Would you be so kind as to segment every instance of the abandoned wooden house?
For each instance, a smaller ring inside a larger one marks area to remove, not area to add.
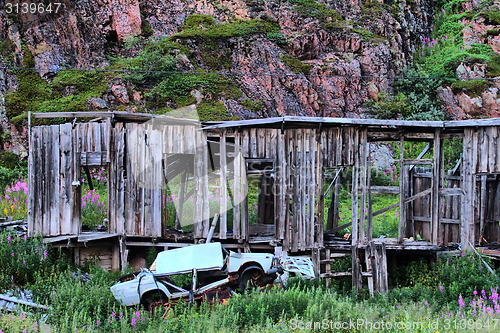
[[[363,277],[367,277],[369,288],[384,292],[387,288],[387,252],[440,251],[451,248],[466,250],[472,245],[500,242],[500,119],[456,121],[416,121],[291,117],[205,123],[201,125],[195,121],[168,118],[120,112],[95,112],[97,113],[33,114],[34,119],[46,117],[65,117],[76,120],[62,125],[34,126],[30,128],[28,227],[30,236],[41,232],[47,242],[70,249],[77,264],[98,253],[107,268],[118,269],[126,265],[135,249],[149,247],[172,248],[203,241],[208,236],[212,215],[221,214],[214,237],[228,248],[244,251],[282,251],[312,255],[317,267],[317,273],[326,278],[352,275],[353,284],[360,289]],[[82,229],[82,180],[92,167],[105,167],[107,180],[107,224],[99,231]],[[389,185],[374,182],[378,160],[375,147],[383,143],[390,146],[400,155],[391,162],[399,171]],[[391,210],[397,213],[397,238],[374,235],[374,220]],[[347,255],[352,256],[352,272],[330,272],[330,264],[335,258]],[[341,219],[340,195],[347,187],[350,197],[349,218]],[[447,146],[457,143],[464,146],[460,158],[451,162],[446,160]],[[175,221],[167,222],[167,201],[174,193],[177,199]],[[394,195],[394,204],[374,210],[378,195]],[[407,142],[423,148],[417,154],[405,155]],[[84,123],[75,122],[78,117],[95,117],[92,121]],[[350,234],[344,237],[335,233],[342,230]],[[257,194],[250,201],[251,186]]]

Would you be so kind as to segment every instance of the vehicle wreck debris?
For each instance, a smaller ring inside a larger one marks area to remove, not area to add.
[[[229,298],[236,289],[243,293],[248,287],[257,288],[271,284],[279,277],[295,275],[305,278],[314,278],[314,272],[312,262],[309,258],[291,257],[278,257],[268,253],[238,253],[226,250],[221,243],[215,242],[184,247],[160,252],[150,269],[143,269],[139,272],[123,276],[110,288],[115,298],[122,304],[127,306],[142,304],[151,309],[156,303],[177,302],[182,299],[190,302]],[[181,279],[173,280],[180,275]]]

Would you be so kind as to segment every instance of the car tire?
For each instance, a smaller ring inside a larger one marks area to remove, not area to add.
[[[147,310],[150,312],[154,311],[155,307],[159,304],[164,303],[168,301],[168,297],[160,290],[155,290],[147,292],[143,295],[141,299],[141,303],[145,308]]]
[[[248,290],[256,288],[260,286],[259,282],[263,276],[263,274],[262,270],[256,267],[254,268],[250,268],[243,271],[239,279],[239,289],[240,293],[243,293]]]

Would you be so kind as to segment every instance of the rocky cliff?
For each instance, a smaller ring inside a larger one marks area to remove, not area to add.
[[[404,70],[427,61],[427,65],[419,67],[429,75],[446,73],[429,69],[428,62],[440,62],[426,46],[433,40],[448,37],[448,29],[456,34],[452,44],[462,50],[464,54],[442,68],[461,78],[488,79],[497,75],[499,44],[498,2],[476,0],[347,1],[305,0],[180,0],[176,1],[102,0],[63,1],[59,13],[27,14],[7,13],[6,8],[0,8],[0,61],[3,66],[37,67],[37,71],[0,69],[0,89],[4,120],[3,130],[13,136],[22,136],[11,123],[22,124],[27,109],[39,111],[110,109],[160,113],[194,102],[198,103],[202,119],[224,119],[298,115],[344,117],[377,116],[376,110],[397,104],[391,96],[397,93],[412,95],[399,87],[394,77],[404,75]],[[440,96],[439,104],[444,117],[460,119],[470,117],[499,115],[498,81],[487,80],[471,86],[440,82],[433,95]],[[107,73],[67,72],[66,68],[115,70]],[[392,118],[412,114],[410,100],[402,99],[409,111],[388,113]],[[197,75],[171,74],[184,71],[205,73]],[[479,47],[478,57],[470,56]],[[132,68],[141,72],[126,72]],[[215,72],[227,75],[206,74]]]

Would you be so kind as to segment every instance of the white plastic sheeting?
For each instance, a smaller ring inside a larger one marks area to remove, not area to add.
[[[156,274],[169,274],[186,273],[190,272],[195,268],[198,270],[203,270],[220,269],[224,266],[224,261],[221,243],[210,243],[206,244],[200,244],[161,252],[157,255],[156,262]]]

